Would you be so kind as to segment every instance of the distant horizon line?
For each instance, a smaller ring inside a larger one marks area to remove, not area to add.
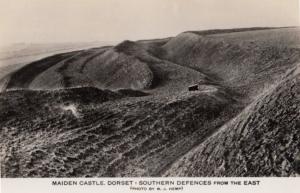
[[[177,35],[173,36],[159,37],[145,38],[133,40],[127,39],[125,38],[121,40],[89,40],[83,41],[85,40],[75,41],[35,41],[29,42],[31,41],[25,42],[27,41],[9,42],[3,43],[0,47],[4,47],[13,45],[22,44],[26,45],[35,44],[78,44],[103,43],[116,43],[128,40],[133,41],[142,41],[151,40],[162,39],[174,37]],[[266,26],[246,27],[239,27],[231,28],[233,27],[225,28],[212,28],[197,30],[189,30],[183,31],[177,34],[178,35],[182,33],[195,32],[204,33],[202,32],[207,32],[220,31],[221,34],[223,30],[224,31],[226,31],[222,33],[229,33],[240,32],[249,31],[254,30],[252,31],[261,30],[291,28],[300,28],[300,23],[297,27],[297,25],[289,26]],[[237,31],[229,32],[231,31],[229,30],[239,30]]]

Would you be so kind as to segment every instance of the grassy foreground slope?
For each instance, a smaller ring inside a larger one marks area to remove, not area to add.
[[[196,147],[187,154],[181,158],[167,171],[165,175],[170,176],[299,176],[300,170],[300,98],[300,64],[289,73],[286,78],[261,96],[244,110],[230,122],[226,124],[212,136],[200,145]]]
[[[294,176],[299,174],[299,91],[300,33],[299,28],[255,28],[251,29],[217,30],[197,32],[184,32],[175,37],[155,40],[125,41],[115,46],[96,48],[59,54],[33,62],[10,74],[0,80],[0,118],[1,140],[1,177],[69,177],[98,176],[271,176]],[[188,92],[188,86],[196,84],[200,87],[198,91]]]

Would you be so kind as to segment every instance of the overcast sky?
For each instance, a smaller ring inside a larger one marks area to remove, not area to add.
[[[72,42],[95,41],[120,41],[126,39],[132,40],[173,36],[181,32],[189,30],[199,30],[217,28],[227,28],[261,26],[292,26],[299,25],[299,0],[0,0],[0,41],[4,44],[15,42],[27,42],[31,43],[44,42]]]

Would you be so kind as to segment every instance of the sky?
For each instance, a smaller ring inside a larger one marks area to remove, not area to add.
[[[135,40],[139,39],[162,38],[176,35],[184,31],[193,30],[199,30],[221,28],[233,28],[263,26],[299,26],[300,11],[299,0],[0,0],[0,40],[1,44],[8,44],[22,42],[28,43],[79,42],[102,41],[121,41],[126,39]]]

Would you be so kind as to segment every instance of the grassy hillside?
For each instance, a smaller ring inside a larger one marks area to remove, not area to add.
[[[251,104],[230,122],[221,127],[218,131],[204,142],[192,150],[175,163],[166,171],[165,175],[170,176],[299,176],[300,170],[299,165],[300,161],[299,140],[300,132],[299,128],[300,114],[300,64],[294,69],[277,85],[271,88],[258,99]]]
[[[1,153],[1,177],[64,177],[105,176],[299,176],[299,100],[300,28],[253,28],[248,29],[217,30],[184,32],[175,37],[155,40],[125,41],[115,46],[95,48],[58,54],[33,62],[6,76],[0,80],[0,103]],[[187,91],[190,85],[198,85],[198,91]]]

